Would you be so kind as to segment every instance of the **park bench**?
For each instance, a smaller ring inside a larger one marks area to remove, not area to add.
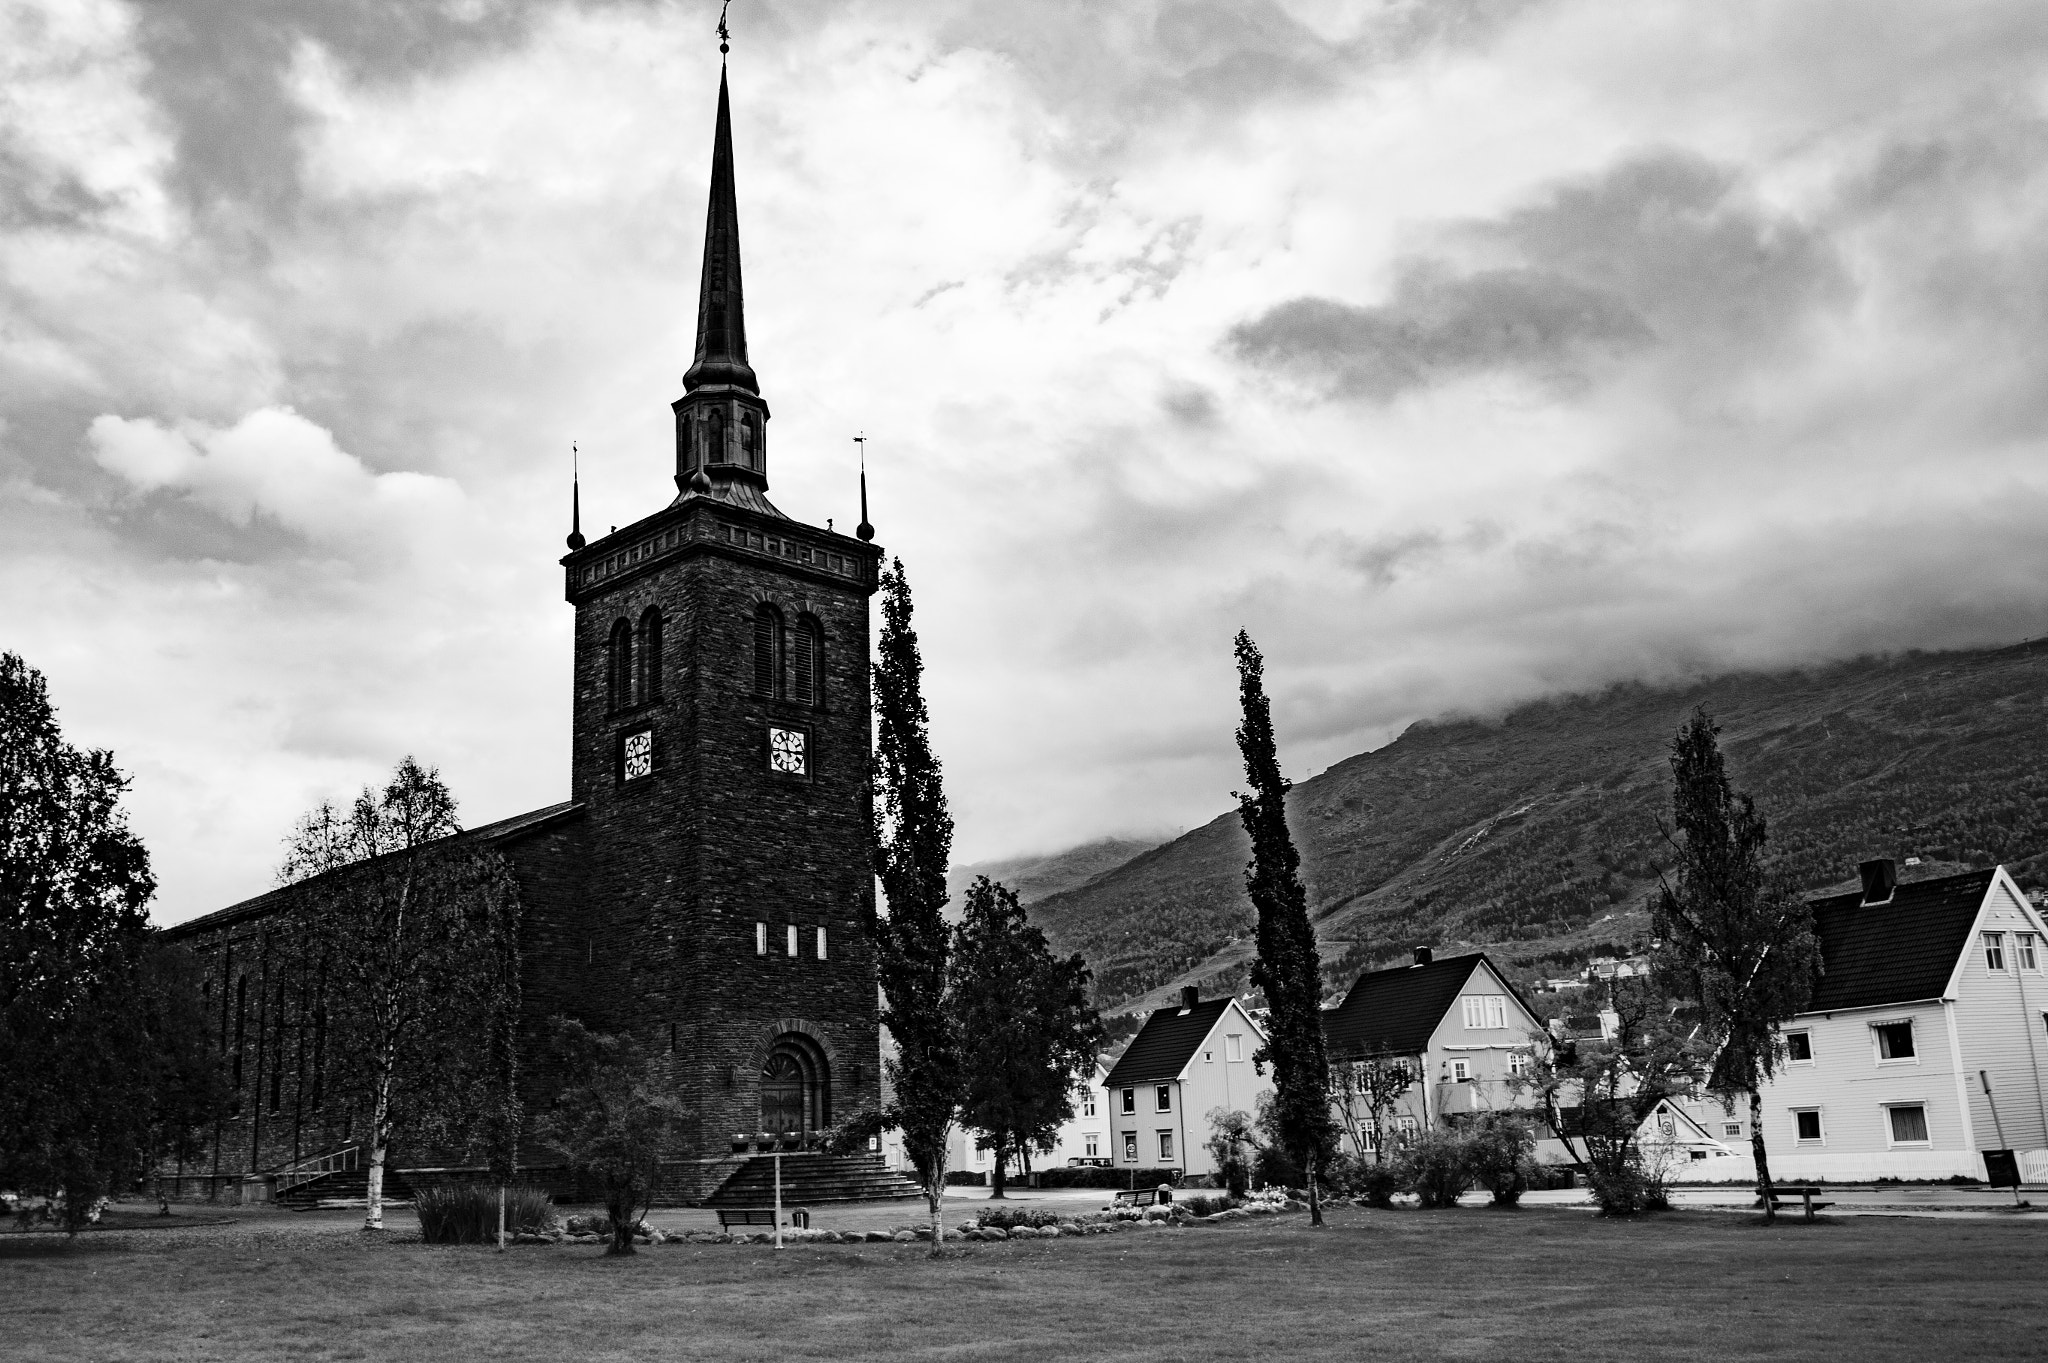
[[[1112,1203],[1117,1206],[1145,1206],[1170,1204],[1172,1200],[1172,1193],[1169,1187],[1162,1185],[1155,1189],[1138,1189],[1116,1190]]]
[[[773,1228],[776,1224],[776,1215],[773,1208],[720,1208],[716,1211],[722,1231],[735,1226],[760,1226]],[[788,1223],[796,1228],[808,1228],[810,1217],[807,1210],[799,1208],[788,1212]]]
[[[1812,1221],[1816,1212],[1832,1206],[1832,1202],[1816,1200],[1821,1190],[1809,1187],[1780,1187],[1773,1190],[1772,1204],[1773,1210],[1788,1210],[1795,1205],[1803,1206],[1804,1220]]]

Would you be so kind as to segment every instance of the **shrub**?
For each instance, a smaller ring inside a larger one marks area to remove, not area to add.
[[[1042,1172],[1039,1184],[1041,1188],[1153,1189],[1163,1183],[1175,1187],[1181,1186],[1183,1171],[1176,1168],[1115,1169],[1097,1166],[1067,1166],[1048,1169]]]
[[[1256,1147],[1253,1118],[1245,1112],[1217,1107],[1205,1114],[1212,1131],[1204,1144],[1217,1168],[1217,1186],[1225,1187],[1232,1196],[1242,1197],[1247,1189],[1253,1166],[1253,1155]]]
[[[1402,1176],[1398,1163],[1373,1162],[1365,1165],[1357,1177],[1353,1187],[1353,1195],[1370,1207],[1387,1208],[1392,1207],[1392,1196],[1402,1188]]]
[[[979,1224],[984,1227],[998,1227],[1008,1230],[1021,1226],[1040,1227],[1057,1224],[1064,1218],[1059,1212],[1040,1208],[1016,1207],[991,1207],[982,1211],[978,1218]]]
[[[1419,1198],[1423,1208],[1443,1208],[1455,1205],[1459,1197],[1471,1186],[1472,1174],[1467,1151],[1467,1138],[1457,1130],[1439,1128],[1418,1132],[1400,1152],[1398,1167],[1402,1183]]]
[[[963,1170],[947,1170],[946,1177],[946,1186],[986,1186],[988,1182],[988,1175],[985,1171]]]
[[[1293,1188],[1305,1187],[1306,1180],[1300,1167],[1277,1145],[1260,1146],[1254,1164],[1255,1173],[1260,1185]]]
[[[1199,1195],[1177,1199],[1174,1205],[1196,1216],[1208,1216],[1240,1205],[1241,1199],[1227,1194],[1223,1196],[1217,1197]]]
[[[1514,1206],[1537,1175],[1533,1156],[1534,1140],[1526,1120],[1515,1114],[1493,1112],[1482,1115],[1465,1134],[1466,1161],[1472,1179],[1489,1191],[1495,1206]]]
[[[425,1242],[440,1244],[471,1244],[495,1242],[498,1225],[498,1188],[494,1185],[463,1183],[423,1189],[416,1194],[414,1202]],[[555,1224],[556,1212],[546,1192],[527,1186],[507,1189],[505,1204],[505,1223],[507,1234],[546,1232]]]
[[[1587,1177],[1594,1201],[1604,1216],[1633,1215],[1643,1211],[1666,1209],[1670,1205],[1662,1169],[1644,1160],[1638,1151],[1631,1149],[1624,1160],[1609,1167],[1589,1163]]]

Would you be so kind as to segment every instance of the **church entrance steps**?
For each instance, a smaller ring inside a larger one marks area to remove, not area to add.
[[[329,1172],[298,1183],[287,1191],[280,1191],[275,1198],[276,1205],[297,1210],[312,1210],[323,1207],[368,1205],[368,1170],[358,1168]],[[386,1167],[384,1181],[384,1199],[387,1204],[411,1199],[412,1190],[397,1170]]]
[[[824,1203],[900,1200],[922,1197],[922,1191],[910,1178],[886,1167],[879,1156],[835,1156],[805,1153],[781,1156],[782,1203],[785,1208],[806,1207]],[[772,1207],[775,1199],[775,1157],[756,1155],[745,1160],[703,1204],[710,1208]]]

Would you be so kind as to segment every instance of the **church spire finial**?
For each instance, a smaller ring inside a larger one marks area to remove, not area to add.
[[[856,536],[863,542],[873,541],[875,529],[869,521],[867,493],[865,478],[865,437],[863,433],[853,438],[859,448],[860,466],[859,484],[860,488],[860,520],[856,529]]]
[[[572,441],[572,527],[566,541],[568,548],[573,552],[582,549],[587,542],[580,531],[580,462],[577,443]]]
[[[700,300],[694,360],[684,378],[686,392],[710,385],[728,385],[758,396],[758,381],[748,362],[744,317],[740,244],[738,231],[728,84],[722,62],[700,288]],[[729,48],[723,13],[720,22],[721,53]]]
[[[722,55],[729,53],[729,33],[726,21],[730,0],[724,0],[721,6],[721,13],[717,31],[720,42],[719,49]]]

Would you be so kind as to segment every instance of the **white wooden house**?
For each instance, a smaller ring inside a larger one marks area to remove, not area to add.
[[[1261,1075],[1251,1058],[1264,1042],[1264,1033],[1235,998],[1202,1001],[1195,987],[1186,987],[1179,1006],[1153,1011],[1105,1078],[1110,1154],[1116,1169],[1178,1168],[1191,1177],[1215,1173],[1215,1164],[1205,1145],[1211,1132],[1208,1115],[1217,1109],[1255,1113],[1260,1095],[1274,1089],[1270,1070]]]

